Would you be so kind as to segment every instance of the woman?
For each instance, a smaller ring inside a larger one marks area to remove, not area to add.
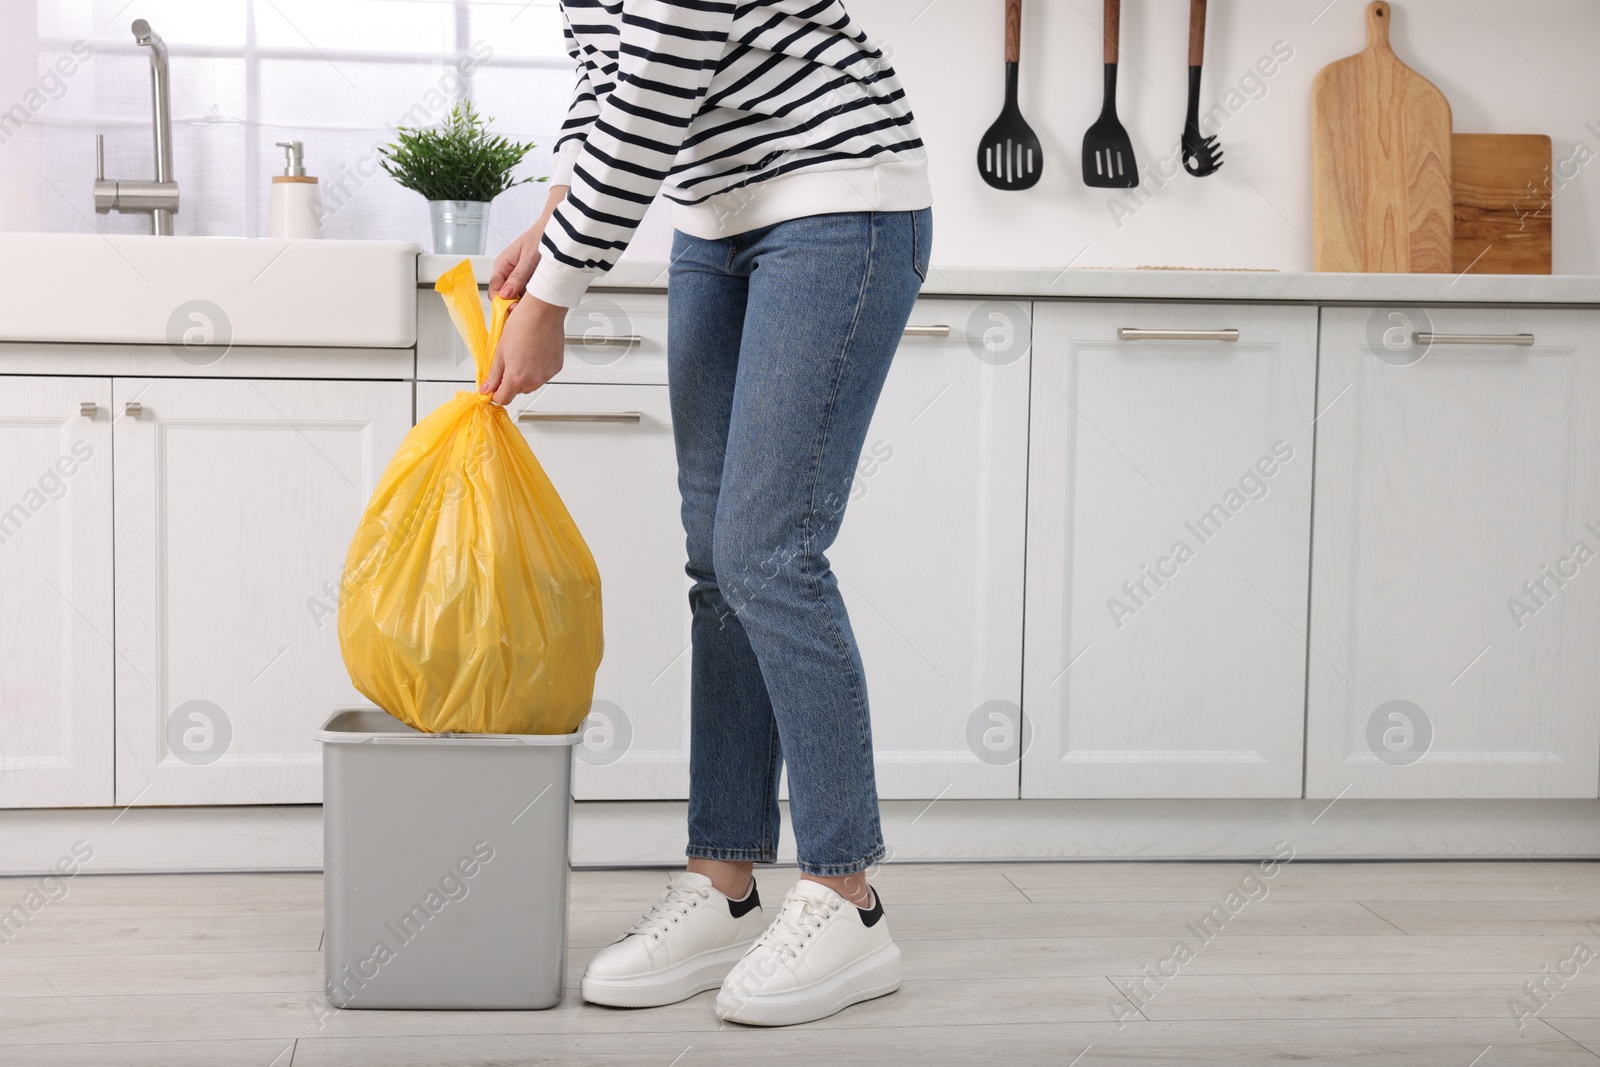
[[[588,964],[581,991],[591,1003],[639,1007],[669,1004],[720,985],[715,1011],[725,1020],[770,1026],[814,1020],[899,987],[899,953],[864,871],[883,857],[864,674],[845,608],[825,554],[837,534],[872,411],[928,264],[931,217],[925,153],[896,73],[836,0],[562,0],[568,50],[578,64],[577,90],[557,148],[549,200],[540,219],[499,256],[490,288],[522,299],[513,310],[483,390],[500,404],[543,386],[563,365],[563,319],[590,283],[613,265],[658,190],[674,204],[675,232],[669,276],[669,384],[692,589],[691,774],[688,863],[638,922]],[[751,864],[775,862],[779,827],[777,780],[786,764],[801,878],[773,915],[762,910]]]

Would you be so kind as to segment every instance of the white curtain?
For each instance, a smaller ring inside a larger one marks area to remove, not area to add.
[[[438,122],[459,97],[469,97],[500,134],[537,144],[518,175],[548,175],[554,140],[574,82],[553,0],[0,0],[0,230],[148,233],[147,216],[93,213],[94,134],[104,133],[107,177],[153,177],[149,52],[134,43],[129,24],[143,17],[166,42],[170,53],[174,166],[182,197],[174,228],[179,235],[261,236],[265,232],[269,180],[284,164],[278,141],[302,140],[307,172],[321,179],[327,237],[414,240],[429,247],[426,205],[377,167],[376,147],[393,139],[392,126]],[[492,205],[491,253],[524,228],[543,204],[546,186],[535,183],[506,192]],[[663,212],[655,211],[629,253],[664,259],[668,232]]]

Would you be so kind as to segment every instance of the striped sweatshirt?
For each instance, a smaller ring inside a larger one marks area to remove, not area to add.
[[[528,294],[556,305],[573,306],[591,282],[615,263],[658,190],[673,203],[673,225],[695,237],[720,238],[807,215],[860,210],[910,211],[931,205],[925,150],[899,80],[880,48],[855,23],[838,0],[561,0],[567,49],[577,64],[577,87],[556,148],[554,183],[571,186],[543,233],[541,260],[528,287]]]

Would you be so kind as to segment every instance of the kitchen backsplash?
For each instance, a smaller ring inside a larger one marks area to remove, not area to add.
[[[408,0],[288,0],[247,6],[243,0],[138,0],[119,11],[111,0],[20,0],[0,8],[0,229],[143,232],[143,218],[93,214],[94,133],[105,133],[108,173],[141,176],[151,167],[148,63],[127,32],[131,18],[147,17],[171,45],[179,234],[261,235],[265,230],[267,180],[282,156],[273,141],[303,139],[308,172],[323,179],[327,236],[427,240],[426,209],[378,169],[374,150],[393,124],[426,122],[442,114],[468,75],[477,105],[506,134],[539,143],[529,166],[542,174],[572,86],[555,4]],[[1152,266],[1311,268],[1310,83],[1321,66],[1364,47],[1365,23],[1362,0],[1212,0],[1200,110],[1226,150],[1227,167],[1202,181],[1183,174],[1178,153],[1187,84],[1187,6],[1179,0],[1125,0],[1118,109],[1144,174],[1138,189],[1088,189],[1080,178],[1081,138],[1101,106],[1101,5],[1093,0],[1024,0],[1020,104],[1039,139],[1045,169],[1036,187],[1017,193],[988,188],[972,163],[978,139],[1001,109],[1003,82],[1003,6],[999,0],[846,0],[857,20],[890,43],[930,151],[936,202],[936,262],[998,266]],[[1395,49],[1447,95],[1457,132],[1544,133],[1553,138],[1554,270],[1600,275],[1600,78],[1591,52],[1600,35],[1600,5],[1588,0],[1396,0],[1392,32]],[[524,186],[495,201],[490,244],[500,245],[536,212],[544,187]],[[671,227],[657,209],[629,253],[664,259]]]

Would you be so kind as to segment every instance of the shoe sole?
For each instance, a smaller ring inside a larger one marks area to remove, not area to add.
[[[736,997],[724,993],[716,998],[715,1009],[721,1020],[755,1026],[783,1026],[813,1021],[828,1017],[851,1005],[892,993],[899,988],[901,979],[901,954],[897,945],[891,942],[856,961],[840,971],[805,988],[773,994]]]
[[[581,994],[584,1001],[604,1006],[634,1008],[662,1006],[679,1002],[705,991],[719,988],[726,976],[754,942],[753,938],[725,949],[713,950],[659,972],[620,978],[595,978],[585,974],[581,981]]]

